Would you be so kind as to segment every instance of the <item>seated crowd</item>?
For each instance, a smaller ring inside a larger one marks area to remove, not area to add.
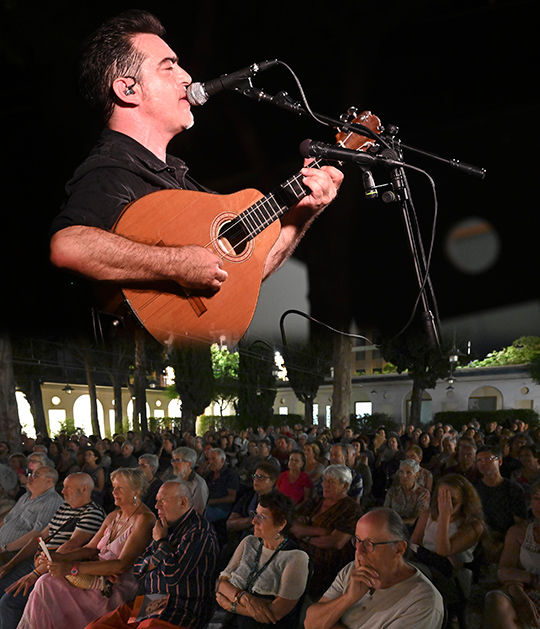
[[[452,426],[404,427],[389,433],[383,425],[372,434],[357,433],[351,426],[337,432],[306,426],[209,431],[202,436],[165,431],[116,435],[112,439],[60,434],[56,439],[26,439],[19,452],[11,454],[8,443],[0,441],[0,625],[3,629],[68,627],[72,629],[121,627],[252,628],[267,625],[313,629],[398,626],[427,628],[466,626],[465,609],[479,565],[497,574],[501,586],[486,595],[482,622],[485,627],[538,626],[540,613],[540,431],[517,421],[508,427],[473,423],[458,432]]]

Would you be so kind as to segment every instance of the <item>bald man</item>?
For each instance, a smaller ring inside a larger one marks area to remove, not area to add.
[[[15,629],[23,613],[26,602],[35,582],[46,570],[46,563],[34,563],[33,557],[39,549],[38,538],[45,540],[49,550],[64,553],[82,547],[96,534],[105,518],[105,513],[101,506],[96,505],[90,498],[94,485],[92,478],[88,474],[79,472],[70,475],[64,480],[62,493],[65,500],[47,526],[41,531],[36,531],[21,550],[5,565],[0,570],[0,592],[2,596],[0,600],[0,617],[2,629]]]

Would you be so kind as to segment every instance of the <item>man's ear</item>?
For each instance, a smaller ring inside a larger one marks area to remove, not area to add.
[[[408,547],[408,543],[404,540],[402,540],[394,544],[395,549],[396,547],[396,551],[399,555],[404,556],[406,552]]]
[[[128,104],[137,104],[139,97],[139,87],[136,81],[133,77],[119,77],[113,83],[112,88],[117,98],[122,102]]]

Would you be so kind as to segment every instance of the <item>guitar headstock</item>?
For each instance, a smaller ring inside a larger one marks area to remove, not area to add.
[[[336,141],[341,146],[353,150],[366,151],[376,143],[376,139],[349,131],[336,134]],[[363,125],[378,135],[382,132],[382,125],[380,119],[369,111],[365,111],[355,116],[351,120],[347,120],[347,123],[354,123]]]

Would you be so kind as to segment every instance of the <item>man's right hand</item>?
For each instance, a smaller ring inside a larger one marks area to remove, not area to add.
[[[228,276],[227,272],[222,269],[222,259],[214,253],[204,248],[197,245],[187,245],[177,249],[177,257],[175,268],[172,272],[173,279],[179,284],[188,289],[209,290],[218,291]]]

